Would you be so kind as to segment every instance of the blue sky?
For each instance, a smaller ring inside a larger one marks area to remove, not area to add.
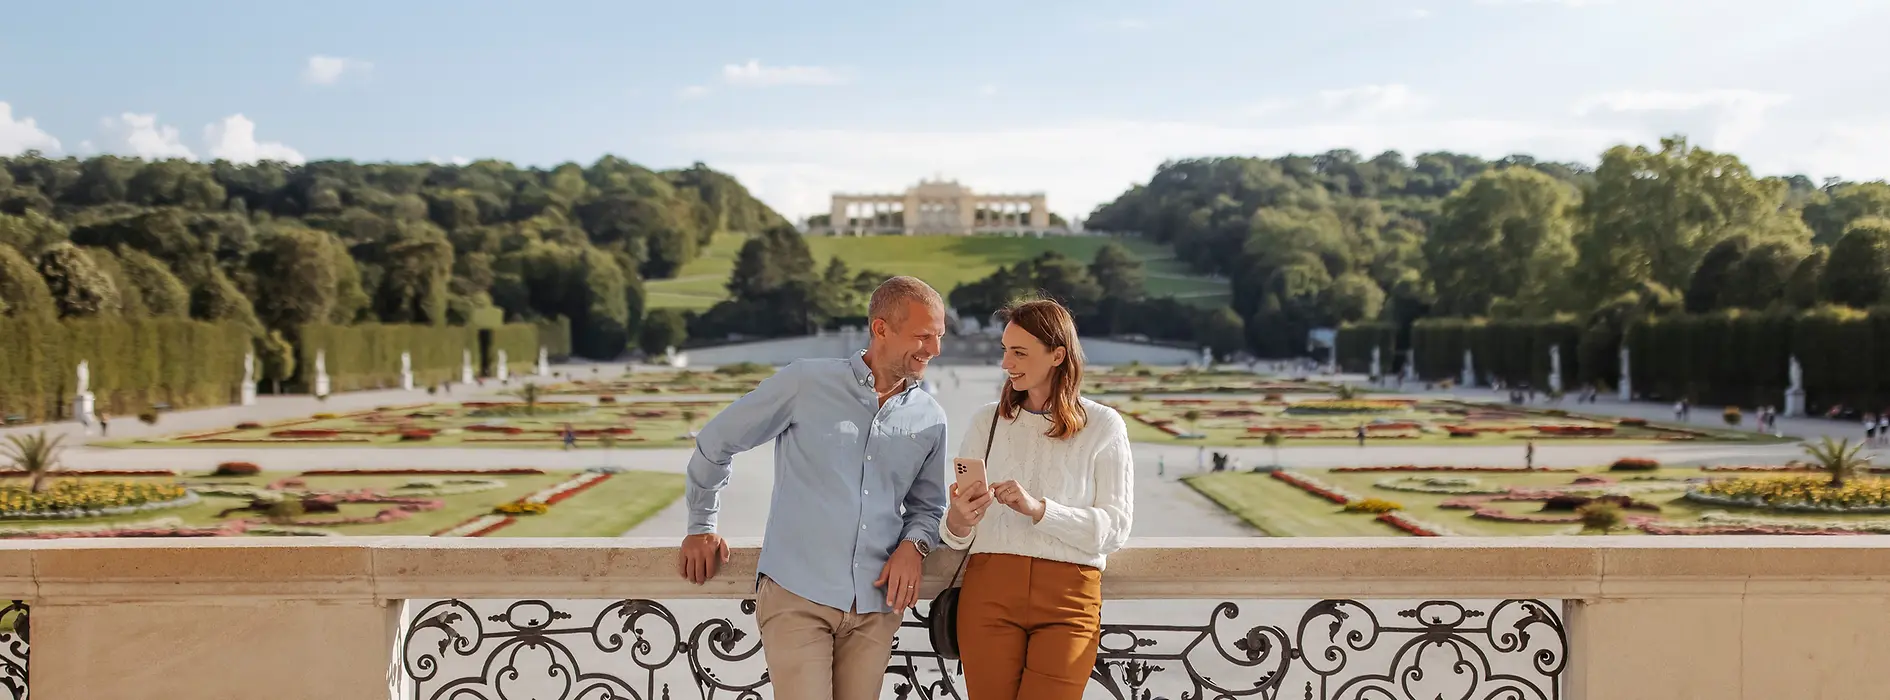
[[[822,212],[831,192],[898,190],[924,176],[943,175],[984,191],[1046,191],[1053,209],[1077,216],[1148,176],[1163,159],[1203,155],[1276,155],[1348,147],[1366,153],[1447,149],[1497,157],[1515,152],[1591,163],[1606,146],[1683,131],[1699,143],[1736,152],[1764,174],[1890,178],[1890,63],[1879,56],[1890,0],[1445,0],[962,2],[439,2],[67,1],[11,4],[0,27],[0,152],[115,153],[150,157],[411,160],[499,158],[530,165],[591,161],[608,152],[660,169],[701,161],[736,174],[765,200],[792,216]]]

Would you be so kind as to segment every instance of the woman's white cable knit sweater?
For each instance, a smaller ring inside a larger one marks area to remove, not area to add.
[[[1107,555],[1123,547],[1130,533],[1133,507],[1133,458],[1125,422],[1115,410],[1087,399],[1080,400],[1089,422],[1079,433],[1064,440],[1045,436],[1051,425],[1048,417],[1020,410],[1015,420],[998,419],[986,468],[990,485],[1014,479],[1030,494],[1046,501],[1043,519],[1033,524],[1031,518],[993,500],[979,524],[965,538],[956,537],[942,524],[941,535],[947,546],[977,553],[1013,554],[1104,568]],[[957,456],[982,459],[997,403],[982,407],[966,431]]]

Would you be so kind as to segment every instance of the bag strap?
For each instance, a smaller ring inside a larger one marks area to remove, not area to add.
[[[971,546],[975,543],[976,535],[975,526],[971,541],[966,547],[965,552],[947,588],[957,587],[961,575],[971,555]],[[995,432],[995,426],[998,419],[998,408],[994,407],[993,414],[990,422],[984,456],[987,470],[987,480],[989,475],[989,459]]]

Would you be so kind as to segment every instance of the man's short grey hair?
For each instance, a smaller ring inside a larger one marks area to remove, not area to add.
[[[944,301],[936,290],[923,281],[911,276],[896,276],[886,280],[875,289],[869,303],[868,318],[884,320],[890,324],[897,324],[903,321],[910,302],[920,302],[939,309],[944,309]]]

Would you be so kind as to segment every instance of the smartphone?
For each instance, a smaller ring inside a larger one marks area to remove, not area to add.
[[[960,493],[967,492],[972,484],[986,481],[986,470],[984,460],[972,458],[954,458],[954,471],[956,479],[956,484]]]

